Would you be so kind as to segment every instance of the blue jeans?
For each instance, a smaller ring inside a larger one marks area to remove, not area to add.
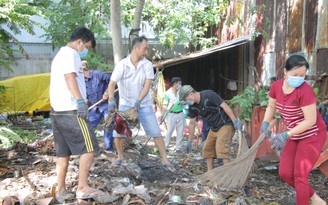
[[[105,120],[109,113],[107,109],[102,112],[101,112],[96,108],[95,108],[91,110],[89,114],[89,121],[91,125],[93,128],[97,128],[98,125],[102,118],[103,119]],[[106,132],[106,128],[104,131],[104,139],[105,149],[108,150],[113,150],[114,141],[113,134],[113,129],[114,125],[113,124]]]

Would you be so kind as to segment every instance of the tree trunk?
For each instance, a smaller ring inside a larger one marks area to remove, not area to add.
[[[137,3],[134,15],[134,18],[132,24],[132,30],[130,32],[130,44],[136,36],[138,36],[139,29],[142,29],[140,28],[142,12],[145,2],[145,0],[138,0]],[[130,47],[132,46],[130,45],[129,45]]]
[[[120,0],[110,0],[111,8],[111,22],[112,34],[113,52],[114,58],[114,62],[115,66],[122,58],[123,60],[122,36],[121,31],[121,13]]]
[[[134,19],[132,25],[132,29],[136,29],[140,28],[141,20],[142,12],[145,2],[145,0],[140,0],[138,1],[137,2],[137,3],[134,15]]]

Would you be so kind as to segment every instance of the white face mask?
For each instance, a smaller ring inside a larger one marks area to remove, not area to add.
[[[194,101],[194,95],[193,98],[192,96],[193,100],[189,101],[187,99],[186,103],[189,105],[193,105],[195,102]]]

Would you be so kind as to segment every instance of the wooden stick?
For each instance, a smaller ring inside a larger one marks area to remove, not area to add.
[[[100,100],[94,104],[89,107],[88,109],[89,111],[93,108],[98,105],[102,102],[103,102],[103,99]],[[46,141],[50,138],[53,137],[53,133],[51,133],[51,134],[44,138],[42,141]]]
[[[89,107],[88,110],[90,110],[94,108],[94,107],[98,105],[102,102],[103,102],[103,99],[100,100],[94,104]]]

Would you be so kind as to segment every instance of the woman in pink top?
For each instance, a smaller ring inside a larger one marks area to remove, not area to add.
[[[293,55],[287,59],[284,71],[285,77],[272,84],[269,94],[269,103],[261,127],[260,133],[264,132],[268,138],[272,132],[266,130],[277,109],[285,121],[287,127],[287,131],[274,135],[270,140],[272,143],[272,149],[282,150],[279,168],[279,176],[286,182],[296,190],[296,199],[297,205],[308,205],[310,200],[312,205],[326,205],[326,202],[317,195],[309,184],[308,179],[310,173],[321,152],[327,137],[326,126],[316,107],[316,98],[312,88],[304,80],[309,64],[303,56],[297,55]]]

